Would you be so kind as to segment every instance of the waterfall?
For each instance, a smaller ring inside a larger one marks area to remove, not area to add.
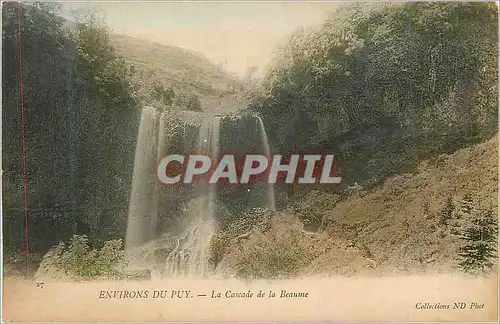
[[[155,169],[161,159],[165,156],[166,140],[166,112],[163,112],[159,119],[157,149],[156,164],[152,167]],[[152,215],[154,215],[151,221],[151,225],[153,229],[153,235],[155,235],[158,222],[160,215],[159,204],[162,184],[155,178],[155,194],[153,203],[152,207],[154,210]]]
[[[156,162],[158,153],[157,144],[157,138],[158,114],[154,108],[146,107],[142,109],[136,146],[131,193],[125,244],[125,251],[130,263],[134,265],[135,261],[131,253],[134,248],[153,239],[157,218],[157,212],[156,195],[154,191],[156,180],[153,170],[153,166]]]
[[[256,117],[258,121],[261,139],[264,150],[264,153],[270,163],[272,163],[272,159],[270,149],[267,133],[264,124],[262,120],[259,116],[256,116]],[[274,211],[276,209],[275,202],[275,197],[274,184],[270,183],[268,184],[267,195],[267,201],[269,209]]]
[[[159,160],[165,156],[167,144],[167,113],[160,113],[153,108],[145,107],[142,111],[137,139],[125,246],[126,257],[132,269],[147,269],[156,275],[169,276],[207,276],[210,272],[210,242],[215,230],[215,220],[217,184],[209,184],[207,178],[194,180],[194,196],[187,204],[179,218],[179,222],[164,235],[160,236],[158,232],[161,209],[162,184],[157,180],[156,168]],[[196,154],[211,156],[212,165],[217,165],[219,158],[219,145],[220,121],[218,117],[207,116],[201,123],[195,149]],[[264,153],[271,163],[271,153],[267,134],[262,119],[257,117],[259,133]],[[275,193],[273,184],[267,184],[267,204],[269,209],[275,210]],[[183,134],[184,149],[186,149],[186,122],[183,129],[179,129]]]
[[[204,276],[208,274],[209,270],[209,247],[211,238],[215,230],[215,220],[214,216],[216,197],[216,184],[209,184],[207,179],[196,181],[196,198],[191,201],[186,216],[190,221],[186,230],[176,242],[176,246],[167,258],[165,266],[165,274],[168,276]],[[219,143],[219,118],[206,121],[202,124],[199,131],[196,153],[211,156],[213,163],[218,159]]]

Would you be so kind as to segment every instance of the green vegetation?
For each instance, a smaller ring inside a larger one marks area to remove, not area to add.
[[[439,213],[439,217],[438,221],[441,226],[450,226],[450,233],[460,239],[459,246],[456,257],[460,269],[467,274],[486,275],[492,272],[495,265],[494,261],[497,256],[498,232],[498,220],[496,214],[492,208],[486,209],[480,207],[478,202],[474,202],[472,194],[466,194],[461,201],[458,210],[453,202],[453,198],[449,196]]]
[[[284,279],[291,278],[297,275],[300,268],[309,262],[310,255],[308,255],[307,250],[301,247],[296,236],[292,235],[285,235],[280,237],[274,236],[267,236],[256,244],[241,252],[236,258],[236,277],[243,279]]]
[[[496,252],[497,246],[498,224],[495,213],[491,210],[481,210],[472,220],[470,225],[466,228],[462,237],[464,244],[460,249],[460,266],[465,272],[470,273],[488,274],[492,271],[495,265]]]
[[[160,84],[156,84],[153,89],[152,98],[160,102],[164,105],[168,107],[170,107],[173,103],[175,96],[175,92],[173,88]]]
[[[304,230],[315,231],[321,231],[325,229],[328,224],[327,222],[329,217],[328,212],[334,209],[335,205],[340,201],[340,197],[336,195],[315,190],[308,193],[306,197],[293,203],[292,214],[298,217],[304,225]]]
[[[448,225],[451,219],[454,217],[455,213],[455,206],[453,202],[453,197],[449,196],[446,201],[445,204],[441,210],[439,216],[439,223],[444,226]]]
[[[178,96],[176,96],[175,103],[178,107],[182,107],[186,110],[197,111],[203,111],[202,106],[200,100],[197,95],[191,92],[180,92]]]
[[[465,195],[461,201],[460,202],[458,212],[458,218],[467,217],[471,217],[469,216],[473,214],[475,208],[473,199],[472,194],[468,193],[470,194]]]
[[[75,43],[77,51],[77,64],[79,68],[79,75],[87,84],[92,85],[92,91],[98,95],[106,107],[117,107],[129,104],[132,100],[131,89],[131,83],[132,73],[130,68],[122,57],[116,53],[115,49],[110,42],[110,32],[104,22],[99,19],[94,12],[83,11],[76,14],[77,22],[80,27],[70,32],[72,41]]]
[[[336,154],[342,167],[343,180],[348,183],[358,182],[362,185],[375,185],[394,173],[413,170],[418,161],[455,150],[489,138],[496,133],[498,117],[497,92],[497,6],[492,3],[407,3],[367,4],[363,3],[340,7],[321,27],[310,30],[298,30],[282,50],[280,57],[264,78],[262,90],[256,94],[250,109],[262,114],[276,151],[285,152],[303,149],[315,149]]]
[[[488,272],[494,264],[496,230],[493,211],[479,208],[469,194],[455,207],[456,193],[465,189],[452,184],[446,185],[438,207],[431,201],[409,199],[429,186],[428,179],[441,184],[449,179],[434,178],[417,168],[423,160],[433,159],[435,166],[426,165],[438,175],[441,156],[487,140],[497,133],[498,111],[497,67],[498,59],[498,11],[496,3],[384,3],[342,6],[321,27],[296,31],[262,80],[255,79],[256,68],[250,68],[244,84],[252,94],[248,108],[237,116],[225,116],[220,119],[220,152],[263,154],[262,141],[254,112],[264,119],[273,153],[294,153],[304,150],[335,154],[342,169],[343,186],[340,192],[313,186],[301,189],[275,185],[278,208],[298,218],[304,227],[289,235],[269,234],[270,220],[277,214],[261,207],[266,198],[267,183],[218,187],[217,233],[210,242],[210,263],[217,269],[231,253],[238,278],[287,278],[296,275],[320,253],[319,242],[326,236],[324,251],[331,251],[333,237],[350,249],[341,255],[347,263],[358,254],[350,250],[360,249],[362,263],[369,259],[372,268],[384,263],[389,266],[413,257],[422,265],[438,262],[436,252],[451,260],[459,253],[459,265],[465,272],[478,273]],[[22,40],[18,35],[18,4],[6,2],[3,7],[3,212],[5,249],[18,255],[24,248],[24,188],[27,192],[30,255],[41,255],[56,246],[42,262],[76,278],[119,276],[124,266],[120,239],[124,239],[141,106],[151,105],[166,113],[166,152],[186,153],[195,146],[200,121],[191,113],[217,107],[226,97],[243,105],[242,84],[200,54],[112,33],[94,12],[80,12],[74,25],[62,20],[57,4],[22,5]],[[186,205],[195,194],[192,185],[161,188],[157,235],[170,227],[191,207]],[[24,83],[25,126],[22,130],[19,114],[20,81]],[[27,185],[23,183],[21,130],[25,133]],[[431,235],[436,226],[434,219],[436,215],[441,245],[450,243],[439,253]],[[471,171],[467,189],[481,191],[471,182],[482,180],[487,168],[479,175]],[[249,244],[234,252],[231,243],[242,236]],[[19,76],[19,44],[21,40],[24,72]],[[412,171],[420,182],[414,186],[405,180]],[[249,235],[255,228],[263,235],[259,240]],[[458,239],[462,245],[459,252],[455,248]],[[411,213],[418,204],[418,217]],[[24,263],[13,255],[9,260]],[[307,248],[300,242],[310,240]]]
[[[231,241],[231,236],[226,232],[220,232],[213,235],[210,242],[210,246],[209,251],[210,255],[209,260],[213,267],[216,268],[229,248]]]
[[[102,248],[98,249],[94,249],[89,247],[88,239],[85,235],[79,236],[75,235],[67,246],[62,242],[55,246],[42,261],[41,266],[44,270],[51,271],[61,271],[70,278],[87,279],[96,277],[119,278],[124,276],[123,271],[126,265],[121,240],[111,240],[106,242]]]
[[[494,269],[498,242],[498,219],[496,214],[493,209],[489,208],[488,209],[480,208],[477,203],[474,204],[471,194],[467,194],[462,201],[462,207],[460,211],[461,217],[460,219],[462,224],[460,231],[457,233],[462,242],[458,255],[458,265],[465,273],[482,275],[489,274]]]
[[[206,109],[209,102],[233,92],[233,88],[239,86],[240,82],[201,54],[175,47],[160,44],[138,38],[123,35],[111,34],[110,39],[111,43],[120,54],[124,56],[135,72],[133,80],[137,87],[137,96],[142,104],[158,107],[171,106],[169,98],[165,103],[162,99],[158,100],[158,87],[174,90],[173,106],[174,110],[195,110]]]
[[[86,234],[91,245],[101,245],[108,240],[124,236],[137,130],[140,112],[130,80],[130,69],[109,44],[109,32],[103,23],[91,12],[79,13],[77,23],[68,25],[58,14],[57,3],[20,6],[22,13],[22,49],[25,116],[26,178],[28,217],[28,230],[31,254],[47,251],[60,240],[68,240],[74,235]],[[19,98],[21,81],[19,73],[18,3],[6,2],[3,7],[3,122],[3,181],[5,248],[15,250],[24,248],[23,173],[21,167],[21,130]]]

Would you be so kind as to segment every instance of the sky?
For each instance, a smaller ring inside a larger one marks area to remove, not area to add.
[[[110,28],[117,33],[138,37],[164,44],[181,47],[202,53],[217,64],[222,62],[227,70],[242,76],[252,66],[256,66],[262,71],[269,62],[276,49],[290,33],[300,26],[312,26],[323,22],[331,10],[339,4],[331,2],[304,2],[237,1],[202,2],[188,1],[166,2],[131,1],[112,1],[104,2],[89,1],[85,2],[67,2],[62,4],[66,11],[83,7],[90,7],[103,13]]]

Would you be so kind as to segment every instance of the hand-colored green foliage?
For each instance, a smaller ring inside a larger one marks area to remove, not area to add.
[[[105,242],[103,247],[99,249],[94,249],[89,246],[88,239],[85,235],[80,236],[75,235],[67,246],[61,242],[54,249],[42,262],[44,266],[48,266],[49,271],[54,268],[57,271],[61,271],[73,278],[90,278],[100,276],[119,276],[123,274],[123,270],[126,265],[124,258],[124,253],[121,240],[112,240]]]
[[[400,3],[356,4],[340,7],[320,28],[298,30],[282,49],[280,57],[264,77],[262,92],[256,94],[251,109],[261,114],[277,151],[284,151],[314,148],[338,154],[345,182],[375,183],[400,170],[409,170],[419,160],[454,150],[492,136],[497,130],[497,25],[497,6],[491,3]]]
[[[293,277],[297,275],[300,268],[310,262],[310,256],[305,249],[298,244],[298,237],[288,234],[283,236],[264,238],[262,241],[246,250],[242,251],[238,257],[236,266],[237,270],[237,277],[243,279],[285,279]]]
[[[122,236],[124,232],[139,115],[139,111],[129,79],[130,70],[109,44],[109,32],[92,13],[82,13],[75,24],[61,19],[55,3],[21,4],[10,2],[3,5],[3,104],[3,157],[5,210],[7,233],[7,245],[13,248],[24,247],[23,186],[21,159],[20,85],[22,81],[25,111],[24,130],[24,142],[26,149],[26,169],[30,248],[35,252],[45,251],[59,240],[68,240],[75,234],[88,234],[91,245]],[[22,80],[19,72],[19,7],[22,11],[21,37],[23,69]]]
[[[231,241],[231,236],[226,232],[218,232],[211,237],[209,251],[210,255],[209,260],[211,264],[214,268],[218,265],[224,256],[230,245]]]
[[[164,106],[170,107],[172,104],[174,100],[175,96],[175,92],[173,88],[164,86],[160,84],[156,84],[153,89],[152,97],[156,100],[161,102]]]
[[[304,225],[304,229],[311,231],[321,231],[325,229],[327,224],[327,219],[331,216],[330,212],[334,209],[335,205],[340,201],[340,197],[335,195],[324,193],[320,191],[313,190],[300,200],[294,201],[292,209],[292,213],[299,218]]]
[[[185,92],[180,92],[176,97],[174,101],[175,105],[181,108],[186,110],[197,111],[202,111],[202,106],[200,100],[196,94],[191,92],[189,92],[183,91]]]
[[[449,196],[439,214],[439,223],[444,226],[448,225],[450,220],[453,218],[455,211],[455,206],[453,202],[453,197]]]
[[[474,274],[487,274],[492,271],[496,262],[498,238],[498,219],[492,209],[487,210],[478,210],[470,221],[470,223],[464,230],[462,236],[463,244],[459,252],[459,265],[464,272]]]
[[[90,11],[80,11],[76,16],[79,27],[71,33],[73,41],[75,42],[77,50],[79,71],[84,80],[93,85],[93,90],[103,99],[105,106],[111,106],[128,105],[132,100],[130,90],[131,86],[130,81],[132,73],[130,67],[127,66],[123,58],[117,54],[110,41],[110,32],[104,23],[100,21],[97,15]]]

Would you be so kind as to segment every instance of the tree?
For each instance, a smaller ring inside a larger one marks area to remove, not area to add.
[[[452,197],[450,196],[449,196],[440,212],[439,217],[439,223],[444,226],[448,225],[449,221],[453,218],[453,213],[454,215],[455,208]]]
[[[406,3],[398,5],[377,3],[372,5],[350,5],[341,7],[322,25],[310,30],[299,30],[290,38],[264,77],[261,94],[254,98],[250,109],[257,112],[270,125],[268,135],[278,151],[287,151],[314,148],[319,150],[339,152],[343,145],[349,144],[356,147],[356,156],[339,155],[345,171],[342,176],[347,182],[376,183],[395,173],[416,166],[416,161],[452,151],[490,137],[496,133],[498,116],[497,90],[498,34],[497,6],[485,3]]]
[[[202,107],[201,102],[196,94],[192,92],[181,92],[175,96],[175,104],[180,107],[187,110],[196,111],[202,111]]]
[[[19,216],[24,207],[21,161],[21,121],[19,117],[19,100],[21,80],[24,87],[24,104],[26,108],[24,123],[24,142],[29,152],[25,157],[26,177],[26,187],[28,191],[27,206],[29,210],[28,233],[31,252],[44,251],[59,240],[67,240],[74,234],[86,234],[93,245],[97,236],[103,239],[120,237],[124,232],[124,212],[127,208],[132,173],[139,116],[128,79],[128,67],[115,52],[109,41],[109,31],[103,22],[91,13],[82,12],[74,25],[58,16],[58,3],[36,3],[32,5],[5,2],[2,8],[3,22],[3,95],[2,99],[3,117],[3,162],[5,189],[3,193],[5,198],[9,232],[6,242],[12,247],[23,246],[25,224]],[[107,232],[107,222],[117,223],[112,234]],[[22,76],[18,67],[22,53]]]
[[[45,1],[35,1],[33,2],[33,6],[43,11],[53,16],[51,17],[59,18],[59,20],[62,15],[62,7],[61,3],[54,1],[47,0]]]
[[[23,206],[23,186],[27,189],[29,199],[25,202],[29,210],[28,231],[31,252],[45,248],[72,233],[73,213],[62,215],[56,210],[62,205],[73,204],[79,197],[78,189],[73,186],[73,152],[77,151],[74,139],[78,137],[79,130],[73,122],[78,113],[71,109],[75,101],[71,94],[80,91],[73,91],[73,83],[68,76],[77,69],[72,58],[75,52],[74,47],[62,27],[64,21],[61,17],[41,9],[45,4],[40,3],[32,5],[14,2],[5,2],[2,7],[3,25],[3,80],[2,84],[3,138],[3,155],[2,159],[5,188],[3,192],[5,217],[9,230],[7,242],[13,246],[23,246],[24,235],[19,235],[25,229],[17,210]],[[21,154],[21,120],[19,110],[21,83],[24,87],[23,96],[25,111],[23,140],[29,152],[24,158]],[[21,159],[25,160],[26,176],[26,186],[22,183],[20,164]],[[22,70],[18,67],[22,55]],[[51,10],[56,13],[57,4]]]
[[[169,107],[171,106],[173,102],[175,97],[175,93],[173,88],[172,87],[168,87],[161,84],[155,84],[152,95],[153,99],[160,101],[160,102]]]
[[[457,214],[458,218],[462,218],[464,217],[466,218],[473,214],[474,208],[474,206],[473,199],[471,194],[466,194],[460,202],[459,209]]]
[[[72,34],[73,41],[77,44],[79,70],[84,80],[93,85],[93,89],[95,92],[108,107],[122,108],[130,104],[133,100],[131,93],[131,79],[132,73],[130,67],[126,64],[124,59],[116,52],[110,40],[110,31],[103,20],[97,12],[86,10],[77,10],[75,13],[76,20],[81,25]]]
[[[91,202],[85,212],[91,232],[87,235],[92,243],[118,237],[123,231],[125,221],[122,210],[127,208],[132,176],[131,164],[133,166],[137,131],[139,125],[140,113],[131,80],[132,75],[130,67],[116,51],[110,39],[110,31],[100,13],[87,10],[80,10],[74,13],[79,27],[71,32],[71,39],[76,46],[77,80],[84,86],[90,102],[81,106],[82,117],[80,121],[80,127],[85,130],[82,134],[80,145],[81,151],[79,158],[81,165],[79,173],[85,176],[80,179],[79,187],[86,196],[86,200]],[[113,233],[105,233],[104,223],[116,223]]]
[[[472,274],[486,274],[491,271],[495,264],[498,229],[497,220],[492,209],[487,210],[479,210],[476,217],[472,221],[470,225],[465,229],[461,238],[465,244],[459,249],[459,265],[464,272]]]

